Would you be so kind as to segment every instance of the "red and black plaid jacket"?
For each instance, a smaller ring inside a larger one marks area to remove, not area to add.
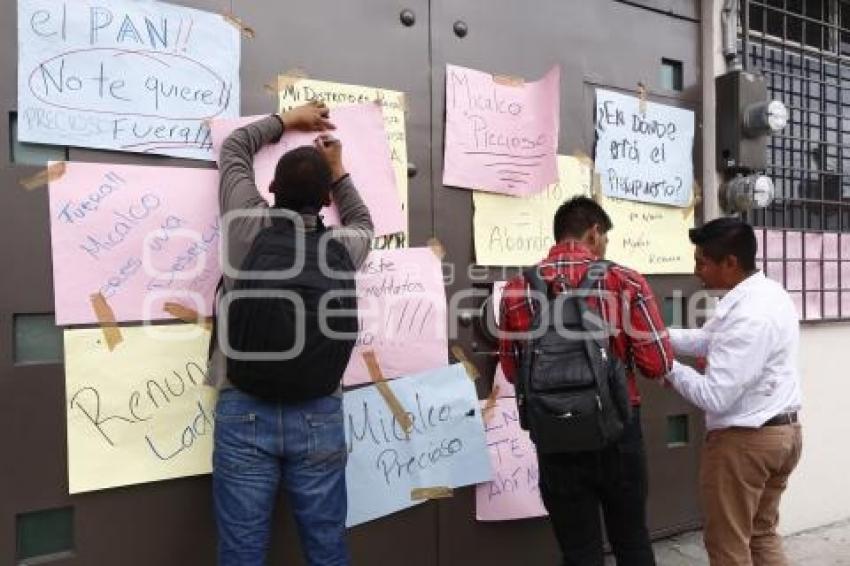
[[[612,352],[626,364],[630,397],[633,406],[641,402],[635,379],[635,369],[647,378],[658,379],[670,372],[673,360],[672,350],[667,333],[652,292],[645,279],[633,270],[614,264],[609,268],[605,277],[595,288],[610,292],[609,300],[603,300],[601,311],[612,332],[611,342]],[[579,285],[592,262],[598,259],[581,243],[570,241],[552,246],[547,258],[539,264],[541,277],[554,293],[561,293],[567,286],[575,288]],[[532,321],[534,304],[528,297],[528,284],[522,275],[509,280],[504,289],[500,307],[500,329],[509,333],[519,333],[529,330]],[[519,361],[525,342],[503,335],[500,340],[500,360],[507,379],[514,382]]]

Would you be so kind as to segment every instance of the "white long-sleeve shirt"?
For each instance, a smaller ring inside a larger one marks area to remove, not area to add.
[[[797,311],[788,293],[777,283],[757,272],[738,284],[720,300],[712,318],[699,330],[669,329],[672,346],[677,354],[707,357],[706,376],[676,361],[668,379],[680,395],[706,412],[706,425],[709,430],[732,427],[758,427],[777,414],[798,410],[801,406],[800,378],[798,370],[799,326]]]

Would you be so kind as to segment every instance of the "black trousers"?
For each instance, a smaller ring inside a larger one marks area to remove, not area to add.
[[[602,566],[604,561],[600,511],[601,507],[608,539],[612,546],[618,566],[655,566],[655,561],[646,523],[647,467],[638,407],[634,407],[633,419],[626,427],[620,440],[601,451],[591,452],[538,455],[539,467],[540,491],[562,553],[564,566]]]

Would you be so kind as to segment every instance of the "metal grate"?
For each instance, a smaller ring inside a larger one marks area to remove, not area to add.
[[[776,198],[768,208],[750,213],[747,218],[755,225],[795,233],[833,233],[850,232],[850,0],[741,0],[741,32],[739,44],[745,69],[764,74],[771,97],[784,101],[789,110],[789,123],[785,130],[772,137],[768,145],[768,173],[775,183]],[[850,250],[838,249],[836,253],[840,266],[837,272],[838,281],[831,281],[832,265],[825,269],[822,261],[818,275],[813,268],[805,269],[800,291],[801,318],[809,320],[850,318],[850,304],[839,299],[834,310],[831,295],[826,295],[826,284],[838,286],[839,293],[850,286],[850,278],[840,276],[846,273],[844,259],[850,260]],[[783,263],[783,281],[788,287],[789,257],[776,258]],[[823,251],[819,250],[814,257],[807,255],[806,259],[821,259]],[[846,240],[840,237],[838,244],[840,249]]]

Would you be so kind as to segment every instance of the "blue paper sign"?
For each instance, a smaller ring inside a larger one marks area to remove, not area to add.
[[[646,101],[642,103],[638,98],[602,89],[596,89],[596,145],[595,170],[599,175],[604,194],[608,197],[681,207],[690,207],[693,191],[693,167],[694,111]]]
[[[407,412],[414,426],[407,435],[374,385],[344,393],[345,421],[349,455],[346,473],[348,489],[348,509],[347,526],[353,526],[419,504],[410,497],[415,488],[440,487],[454,488],[489,481],[492,475],[483,422],[475,387],[460,363],[394,380],[388,384]]]

